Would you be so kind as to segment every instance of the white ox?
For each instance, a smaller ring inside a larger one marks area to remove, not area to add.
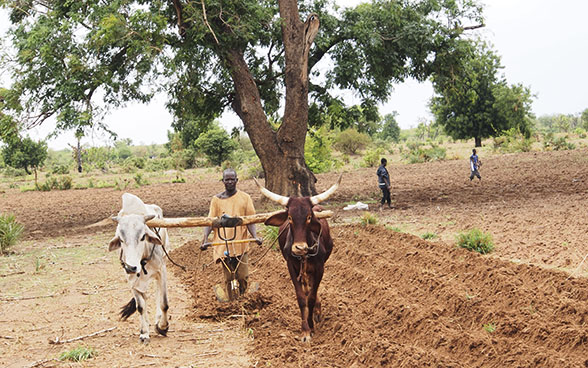
[[[154,204],[144,204],[140,198],[126,192],[122,196],[123,205],[117,216],[111,218],[118,223],[115,236],[109,243],[109,251],[121,249],[120,258],[121,264],[127,275],[127,279],[133,294],[133,299],[120,310],[121,319],[125,320],[138,310],[140,314],[141,327],[140,332],[140,342],[149,342],[149,323],[146,308],[146,292],[150,278],[155,278],[157,282],[157,292],[156,331],[165,337],[169,328],[167,312],[168,311],[166,266],[162,247],[168,246],[168,236],[166,228],[149,228],[145,223],[154,218],[163,218],[162,208]]]

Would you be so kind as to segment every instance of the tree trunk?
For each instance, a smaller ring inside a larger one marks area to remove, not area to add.
[[[282,23],[282,31],[285,50],[285,76],[286,98],[282,123],[277,132],[273,131],[263,110],[258,89],[245,61],[242,50],[229,50],[223,56],[229,65],[236,92],[231,105],[243,122],[244,127],[261,162],[265,175],[267,188],[276,193],[287,196],[308,196],[316,194],[316,178],[306,165],[304,155],[304,149],[308,120],[308,54],[314,38],[318,32],[319,22],[316,14],[310,14],[306,22],[300,22],[297,0],[279,0],[279,6]]]
[[[306,165],[304,158],[304,146],[305,134],[293,137],[276,132],[272,129],[263,110],[258,90],[247,66],[241,51],[231,50],[226,53],[226,59],[229,64],[236,91],[235,97],[231,105],[241,119],[263,168],[266,182],[266,187],[273,192],[287,196],[307,196],[316,194],[315,184],[316,178]]]
[[[481,137],[474,137],[475,139],[475,147],[481,147]]]

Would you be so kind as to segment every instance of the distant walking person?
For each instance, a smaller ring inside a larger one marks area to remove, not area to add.
[[[472,150],[473,154],[470,157],[470,166],[471,172],[470,177],[470,181],[473,180],[474,176],[478,177],[479,180],[481,180],[481,176],[478,170],[482,163],[479,159],[475,149]]]
[[[390,186],[390,179],[389,174],[386,168],[387,161],[385,157],[381,159],[381,164],[377,170],[378,181],[378,185],[382,192],[382,197],[380,206],[380,210],[381,210],[385,202],[388,204],[388,208],[391,208]]]

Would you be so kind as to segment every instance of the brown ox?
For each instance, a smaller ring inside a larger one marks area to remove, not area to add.
[[[314,322],[321,321],[321,303],[317,293],[324,271],[324,265],[331,253],[333,246],[333,242],[326,219],[317,219],[313,211],[319,211],[323,208],[317,205],[328,198],[337,188],[341,180],[340,176],[338,182],[325,192],[312,197],[285,197],[274,193],[263,187],[255,180],[262,193],[268,198],[286,207],[284,211],[273,216],[265,221],[265,225],[279,226],[279,243],[282,254],[286,261],[291,279],[294,286],[302,320],[302,342],[310,342],[311,334],[314,330]]]

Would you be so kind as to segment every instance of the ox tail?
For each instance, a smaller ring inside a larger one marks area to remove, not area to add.
[[[121,308],[120,315],[121,320],[125,320],[133,314],[137,310],[135,298],[132,298],[129,302]]]

